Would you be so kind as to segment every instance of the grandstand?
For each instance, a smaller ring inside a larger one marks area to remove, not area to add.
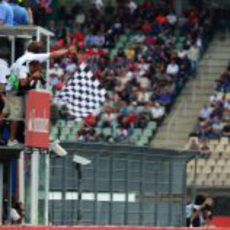
[[[229,139],[230,87],[229,57],[230,45],[228,14],[229,1],[199,1],[193,2],[178,0],[173,1],[161,0],[99,1],[79,1],[75,4],[71,1],[37,1],[33,7],[35,25],[11,26],[0,26],[0,56],[12,64],[26,46],[25,40],[35,39],[43,44],[43,52],[54,52],[68,48],[68,55],[49,59],[44,66],[45,85],[38,84],[36,93],[42,98],[47,91],[53,99],[65,90],[65,86],[79,68],[80,64],[85,63],[93,76],[107,92],[106,101],[99,111],[88,113],[79,119],[70,114],[68,105],[59,107],[54,104],[58,101],[52,99],[50,134],[43,131],[38,135],[29,139],[36,145],[29,144],[28,135],[29,120],[35,123],[36,117],[28,107],[26,119],[19,119],[17,139],[21,144],[10,146],[12,134],[12,118],[4,117],[5,91],[0,96],[1,116],[4,120],[0,124],[0,200],[0,224],[16,223],[11,216],[12,207],[16,210],[14,200],[21,201],[25,207],[25,216],[16,224],[69,225],[95,225],[170,226],[177,227],[186,226],[188,218],[192,225],[196,215],[186,209],[188,200],[197,213],[196,205],[205,208],[198,211],[198,216],[204,218],[203,226],[211,227],[212,223],[212,215],[228,216],[230,208],[226,204],[229,200],[230,178],[230,146]],[[40,100],[40,109],[46,108],[37,121],[46,122],[50,109],[49,102],[34,98],[29,105],[33,107],[36,101]],[[89,159],[91,163],[87,165],[74,164],[73,158],[76,154]],[[44,137],[48,144],[43,148],[38,144]],[[61,149],[56,140],[67,150],[68,155]],[[69,52],[75,46],[76,52]],[[32,74],[29,69],[27,79]],[[35,92],[28,89],[27,93]],[[26,130],[24,138],[24,125]]]

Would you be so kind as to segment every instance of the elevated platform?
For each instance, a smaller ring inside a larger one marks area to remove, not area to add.
[[[18,39],[22,39],[26,41],[28,41],[34,39],[37,41],[42,41],[44,44],[45,51],[43,52],[49,52],[50,50],[50,40],[53,35],[54,37],[54,34],[50,31],[42,27],[38,26],[20,26],[10,27],[0,26],[0,38],[4,39],[8,39],[10,42],[10,46],[12,47],[9,47],[10,51],[10,58],[11,64],[15,62],[16,56],[16,48],[17,50],[16,44],[16,40]],[[48,83],[49,72],[50,60],[47,60],[46,63],[46,70],[45,72],[46,80]],[[48,89],[48,84],[46,84],[46,89]],[[0,59],[1,57],[1,52],[0,53]],[[1,50],[1,46],[0,49]]]
[[[18,159],[21,151],[22,151],[23,147],[23,145],[19,145],[21,146],[13,147],[8,147],[4,146],[0,147],[0,161],[7,161],[11,160]]]
[[[40,36],[43,36],[50,37],[54,35],[52,32],[46,29],[39,26],[24,26],[6,27],[0,26],[0,34],[1,38],[3,35],[4,37],[8,36],[12,36],[16,38],[29,38],[36,37],[40,38]]]

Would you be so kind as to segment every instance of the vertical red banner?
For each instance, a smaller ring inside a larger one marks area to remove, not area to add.
[[[46,148],[50,147],[49,146],[49,141],[50,119],[50,100],[51,100],[49,92],[42,90],[32,90],[28,93],[26,103],[26,124],[25,143],[27,147]]]

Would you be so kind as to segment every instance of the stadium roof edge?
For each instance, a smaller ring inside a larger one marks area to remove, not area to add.
[[[76,153],[87,152],[96,151],[97,149],[101,152],[105,151],[111,151],[117,154],[130,152],[130,154],[136,154],[145,153],[146,156],[165,158],[183,158],[187,160],[185,161],[190,161],[190,160],[195,158],[195,156],[199,155],[199,152],[192,151],[188,150],[183,151],[183,150],[162,149],[150,147],[146,146],[144,147],[129,145],[123,144],[125,145],[120,145],[108,143],[90,143],[66,142],[62,142],[61,145],[65,148],[67,152]]]

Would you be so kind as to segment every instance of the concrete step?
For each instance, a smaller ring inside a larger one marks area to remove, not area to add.
[[[216,73],[217,69],[219,71],[224,71],[228,64],[228,61],[219,60],[207,59],[203,59],[200,63],[198,68],[200,69],[202,67],[206,67],[206,70],[215,70]]]
[[[198,74],[196,79],[201,80],[203,79],[203,81],[214,81],[218,80],[223,73],[224,73],[224,68],[222,71],[218,71],[214,70],[215,71],[209,70],[201,69],[203,70],[199,70]]]
[[[185,89],[194,91],[197,90],[211,90],[215,88],[216,86],[216,81],[207,81],[199,79],[199,80],[196,81],[198,82],[195,82],[187,87],[187,88]],[[199,81],[199,85],[198,83]]]
[[[219,47],[224,48],[222,47],[230,48],[230,41],[223,41],[219,40],[221,41],[215,41],[210,43],[210,47],[221,48]]]
[[[185,141],[181,141],[183,142],[178,141],[178,142],[176,141],[172,143],[168,143],[167,141],[163,141],[161,142],[154,145],[152,145],[156,148],[167,149],[171,149],[175,150],[184,151],[185,147],[187,142]]]
[[[167,137],[163,138],[165,137],[158,139],[157,143],[160,144],[162,144],[169,143],[167,144],[172,143],[170,144],[177,143],[187,143],[188,139],[188,137],[184,138],[179,138],[179,137],[174,139],[170,139],[170,141],[168,141]]]
[[[221,54],[228,55],[229,55],[230,50],[230,46],[229,48],[227,47],[214,47],[210,48],[206,54],[205,53],[204,58],[205,56],[210,54],[214,54],[216,53],[218,55],[223,55]]]
[[[230,54],[228,53],[218,53],[212,52],[214,53],[209,53],[208,55],[204,56],[204,61],[208,59],[211,60],[222,60],[220,61],[224,60],[228,60],[230,58]]]
[[[187,114],[186,111],[193,111],[197,112],[197,110],[200,110],[202,106],[208,103],[209,102],[206,97],[206,99],[205,99],[201,101],[200,100],[196,102],[196,100],[192,101],[193,100],[179,104],[175,103],[177,104],[174,107],[176,111],[176,109],[178,110],[177,114],[180,114],[182,116],[185,114]],[[174,114],[172,111],[172,115]],[[181,113],[178,113],[179,112]]]
[[[222,69],[217,69],[212,67],[210,68],[203,68],[198,70],[198,74],[201,74],[206,76],[207,75],[215,75],[216,77],[216,79],[218,79],[220,75],[224,72],[225,69],[221,68]]]
[[[201,95],[205,96],[203,95],[209,96],[213,93],[213,89],[212,88],[210,89],[204,89],[196,88],[195,90],[191,89],[190,88],[187,92],[183,93],[184,96],[188,95],[193,96],[193,93],[195,97],[199,97]]]
[[[219,73],[224,72],[225,68],[224,68],[221,66],[215,66],[209,65],[211,66],[202,66],[202,70],[200,67],[198,70],[199,71],[202,73],[204,72],[208,73],[212,73],[214,76],[214,73]]]
[[[190,129],[185,129],[187,130],[177,131],[175,136],[175,131],[174,133],[170,132],[170,129],[168,134],[167,132],[163,134],[164,133],[162,133],[158,135],[157,134],[158,141],[161,140],[169,139],[171,142],[171,140],[175,140],[179,139],[184,140],[188,139],[188,135],[187,135],[184,134],[188,132],[188,134],[193,130]]]

